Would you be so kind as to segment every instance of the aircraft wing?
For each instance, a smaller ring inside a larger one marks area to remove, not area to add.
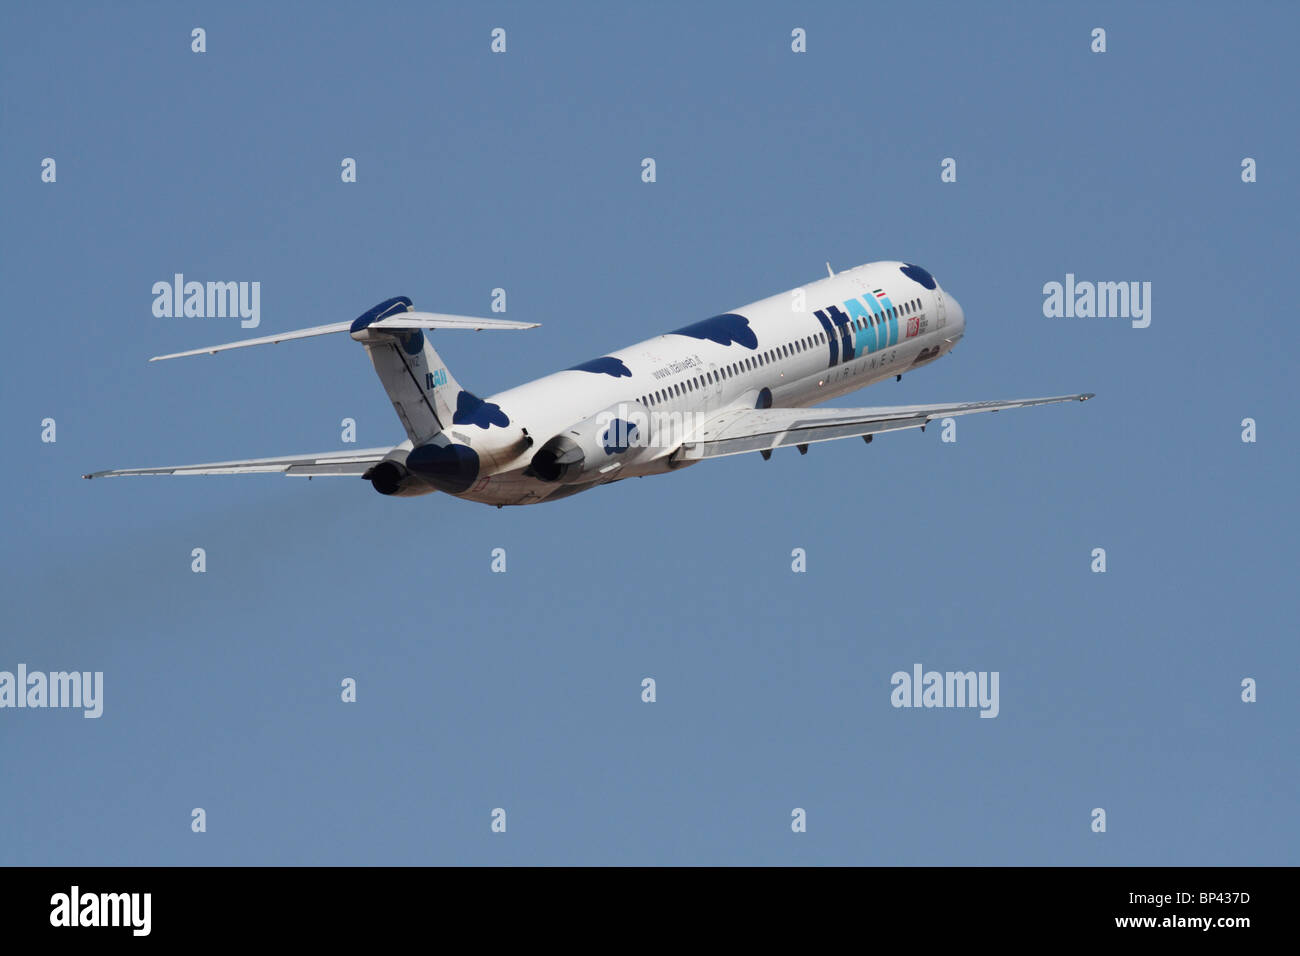
[[[922,427],[933,419],[1072,401],[1085,401],[1093,397],[1093,392],[1051,397],[1004,401],[856,408],[832,408],[734,409],[722,412],[707,421],[683,445],[675,455],[678,459],[695,460],[758,451],[767,453],[776,448],[853,437],[867,437],[879,432]]]
[[[390,445],[385,447],[304,455],[241,460],[188,465],[99,471],[81,476],[87,479],[105,477],[150,475],[230,475],[268,473],[278,473],[293,476],[361,476],[371,467],[385,458],[392,449]]]

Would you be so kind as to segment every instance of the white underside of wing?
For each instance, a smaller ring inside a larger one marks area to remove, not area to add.
[[[106,470],[83,475],[83,478],[156,475],[234,475],[268,473],[278,473],[293,476],[359,476],[390,453],[391,447],[381,447],[344,452],[335,452],[185,465],[144,468]]]
[[[1073,401],[1084,401],[1094,396],[1090,393],[1020,400],[882,407],[812,409],[796,408],[774,409],[735,409],[722,412],[710,419],[684,443],[676,457],[683,459],[702,459],[874,434],[880,432],[921,427],[938,418]]]

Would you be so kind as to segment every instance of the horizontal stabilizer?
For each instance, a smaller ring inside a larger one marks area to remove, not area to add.
[[[293,476],[361,476],[370,468],[380,462],[393,450],[387,446],[380,448],[362,449],[295,456],[240,460],[188,465],[101,471],[83,475],[87,479],[105,477],[159,475],[227,475],[269,473],[278,473]]]
[[[420,329],[505,330],[521,330],[539,327],[540,323],[531,323],[500,319],[409,311],[371,323],[368,327],[372,329],[393,329],[397,330]]]
[[[390,317],[368,323],[367,329],[398,332],[416,329],[510,330],[537,328],[539,324],[491,318],[406,311]],[[356,322],[341,322],[271,335],[152,357],[150,362],[203,354],[214,354],[222,351],[281,342],[347,331],[353,328]]]

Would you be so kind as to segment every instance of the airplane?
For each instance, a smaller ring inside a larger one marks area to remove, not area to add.
[[[293,476],[360,476],[385,496],[415,496],[438,492],[499,507],[550,502],[625,478],[664,474],[713,458],[758,451],[767,460],[776,448],[794,446],[804,455],[812,443],[858,437],[869,443],[881,432],[924,427],[939,418],[1090,399],[1093,393],[1004,401],[852,408],[810,408],[851,391],[916,370],[950,353],[965,334],[965,315],[960,305],[923,267],[898,261],[879,261],[835,273],[827,263],[828,277],[649,339],[484,398],[465,390],[453,377],[425,333],[433,329],[518,330],[538,327],[536,323],[414,311],[408,297],[390,298],[348,321],[154,357],[157,361],[344,332],[365,348],[408,438],[394,446],[192,465],[98,471],[83,478],[141,475],[216,475],[278,473]]]

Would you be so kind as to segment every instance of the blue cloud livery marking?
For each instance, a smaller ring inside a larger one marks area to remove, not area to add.
[[[508,416],[501,410],[499,405],[479,399],[467,390],[462,390],[458,395],[456,411],[453,416],[453,425],[474,425],[486,429],[494,425],[505,428],[510,422]]]
[[[386,300],[373,307],[354,320],[349,331],[354,333],[366,328],[372,323],[388,317],[410,311],[412,306],[412,300],[404,296],[398,296]],[[422,351],[425,340],[423,330],[416,329],[399,337],[404,350],[409,355],[414,356]]]
[[[670,333],[688,336],[703,340],[709,340],[724,346],[739,344],[751,350],[758,350],[758,340],[754,331],[750,328],[748,319],[738,314],[730,313],[716,316],[694,323]]]
[[[402,338],[402,344],[405,351],[408,355],[414,356],[418,354],[422,351],[425,340],[423,330],[417,329]]]
[[[606,374],[616,378],[625,377],[631,377],[632,373],[622,361],[614,357],[606,356],[584,362],[571,367],[567,370],[583,371],[598,374]]]
[[[928,290],[933,290],[937,287],[937,283],[931,274],[922,267],[910,264],[906,264],[901,267],[900,271],[909,278],[914,280]]]
[[[356,332],[368,327],[371,323],[387,317],[411,310],[412,300],[404,296],[398,296],[386,300],[366,311],[353,322],[350,328],[350,332]]]
[[[636,424],[625,420],[617,418],[611,421],[607,429],[601,437],[602,448],[608,454],[620,453],[628,450],[636,440],[639,430]]]

